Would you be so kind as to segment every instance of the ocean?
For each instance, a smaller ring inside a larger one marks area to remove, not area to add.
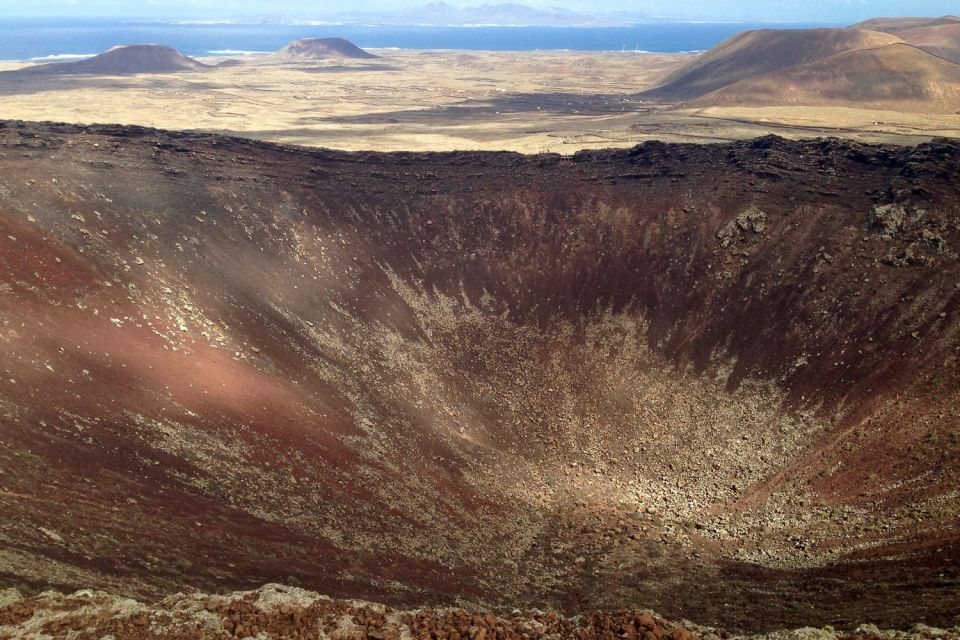
[[[308,37],[344,37],[364,48],[495,50],[545,50],[686,52],[707,50],[740,30],[771,27],[757,24],[695,23],[645,24],[620,27],[580,28],[534,27],[413,27],[349,25],[301,25],[178,24],[138,21],[0,19],[0,60],[42,60],[100,53],[118,44],[154,43],[168,45],[190,56],[221,55],[242,55],[246,53],[273,51],[293,40]],[[809,24],[790,27],[834,26]]]

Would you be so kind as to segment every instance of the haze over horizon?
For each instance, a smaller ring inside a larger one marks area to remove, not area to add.
[[[624,3],[616,0],[530,0],[518,3],[540,9],[560,9],[598,16],[615,14],[636,19],[644,17],[695,20],[828,23],[835,22],[854,22],[877,16],[895,16],[912,15],[939,16],[958,12],[956,2],[949,0],[916,0],[909,2],[902,0],[824,0],[816,4],[794,0],[772,3],[761,0],[743,0],[733,3],[716,0],[691,0],[680,4],[666,0],[648,0]],[[283,0],[228,0],[220,3],[207,0],[145,0],[135,4],[122,0],[50,0],[40,5],[32,0],[13,0],[0,7],[0,18],[47,17],[112,17],[207,20],[235,18],[242,16],[281,16],[293,19],[319,19],[346,13],[400,11],[424,7],[425,0],[358,0],[348,4]],[[473,2],[456,1],[448,3],[458,7],[485,5],[483,0]],[[488,3],[499,4],[497,0]]]

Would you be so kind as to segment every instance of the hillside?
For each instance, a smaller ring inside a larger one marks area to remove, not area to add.
[[[929,26],[901,31],[896,34],[906,41],[933,54],[956,63],[960,63],[960,21],[954,23]]]
[[[767,29],[742,32],[725,41],[667,77],[659,87],[644,94],[651,97],[676,101],[697,98],[741,81],[801,64],[816,62],[847,51],[874,48],[902,42],[899,37],[874,31],[851,29],[807,29],[779,30]]]
[[[216,136],[108,126],[88,127],[3,122],[0,133],[0,582],[33,590],[93,588],[153,600],[179,591],[221,593],[275,582],[398,606],[453,605],[506,610],[553,607],[565,612],[651,608],[670,618],[756,631],[785,626],[955,624],[960,605],[960,529],[955,499],[960,486],[960,260],[960,145],[945,141],[908,148],[769,138],[716,146],[646,144],[629,150],[529,156],[506,153],[390,154],[313,151]]]
[[[271,62],[290,63],[315,61],[333,59],[372,59],[378,57],[366,52],[344,38],[325,38],[323,39],[304,39],[289,43],[278,51],[265,59]]]
[[[857,29],[864,29],[878,31],[889,32],[898,34],[902,31],[930,27],[955,24],[960,24],[960,17],[954,16],[945,16],[940,18],[918,17],[878,18],[868,20],[854,25],[850,28]]]
[[[771,73],[744,80],[691,101],[692,105],[727,106],[790,105],[842,105],[907,112],[930,113],[955,113],[960,111],[960,65],[939,58],[911,45],[901,43],[873,49],[852,51],[812,63],[797,65]]]
[[[104,53],[91,58],[72,62],[51,63],[33,66],[13,72],[6,72],[20,76],[65,75],[123,75],[173,73],[207,68],[207,66],[169,47],[161,45],[132,45],[116,47]]]
[[[857,24],[851,27],[857,29],[872,29],[893,34],[907,42],[923,49],[937,56],[960,64],[960,17],[952,16],[945,16],[940,18],[880,18]]]

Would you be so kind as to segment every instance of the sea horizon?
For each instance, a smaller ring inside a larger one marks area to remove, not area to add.
[[[173,22],[159,20],[0,18],[0,28],[10,35],[0,41],[0,59],[22,61],[52,61],[93,56],[118,45],[143,44],[165,44],[193,57],[243,55],[274,51],[293,40],[311,37],[343,37],[363,48],[387,50],[546,51],[672,53],[695,53],[705,51],[743,30],[765,28],[811,28],[837,25],[813,23],[776,24],[757,22],[671,22],[596,27],[582,26],[415,26],[318,23],[298,24],[219,22]]]

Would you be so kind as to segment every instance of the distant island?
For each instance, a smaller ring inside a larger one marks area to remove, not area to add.
[[[257,24],[368,24],[396,26],[462,27],[496,26],[503,27],[599,27],[624,26],[634,21],[617,18],[589,15],[559,8],[539,9],[513,2],[463,7],[458,7],[442,1],[438,1],[419,6],[391,11],[356,11],[317,16],[303,16],[296,18],[275,15],[269,16],[241,17],[217,21],[204,21],[211,23]]]
[[[534,26],[557,27],[584,27],[615,26],[619,22],[558,8],[541,10],[517,3],[485,4],[478,6],[460,8],[439,0],[422,6],[392,13],[369,14],[359,14],[355,17],[362,22],[377,22],[383,24],[432,26]]]

